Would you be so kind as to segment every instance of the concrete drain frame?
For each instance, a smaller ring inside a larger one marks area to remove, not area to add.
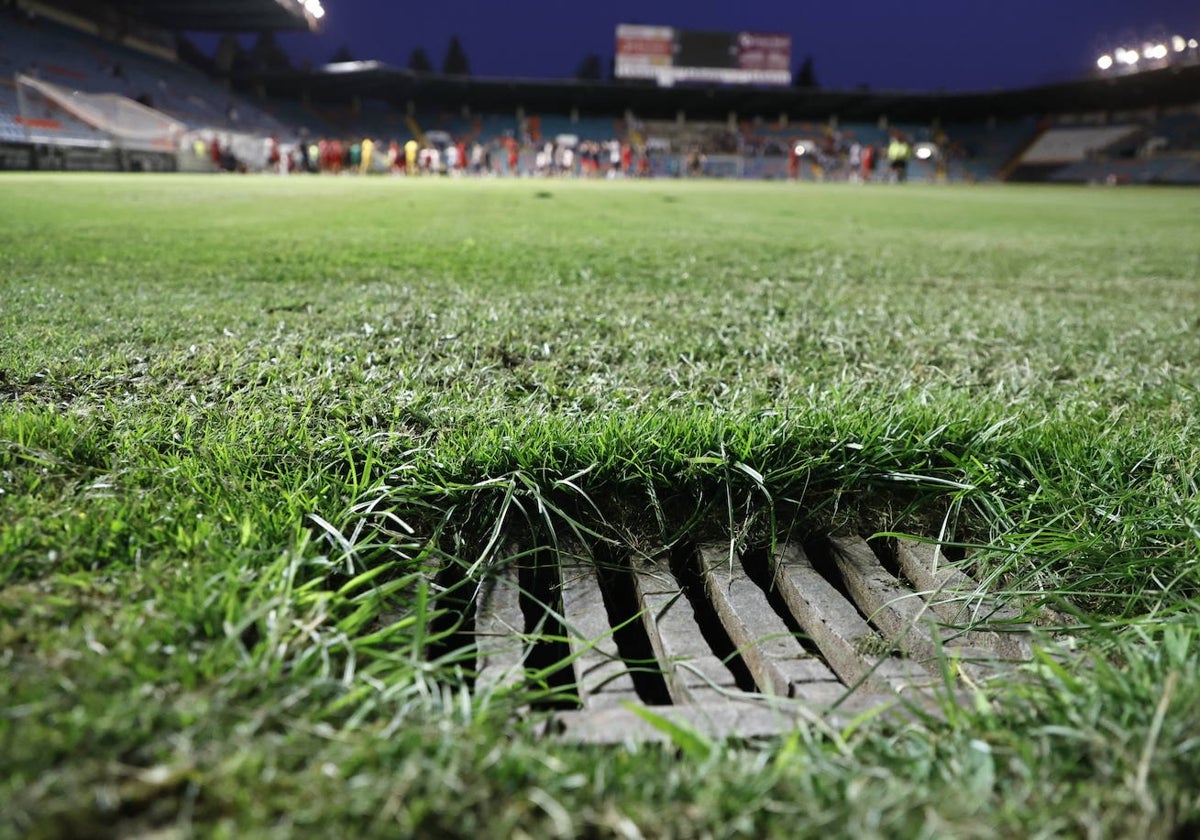
[[[715,737],[767,737],[789,731],[802,721],[824,720],[836,726],[861,714],[937,715],[941,703],[956,702],[976,687],[1011,673],[1016,665],[1032,657],[1029,619],[1013,606],[999,602],[949,560],[935,544],[903,539],[872,543],[861,537],[833,537],[736,552],[727,545],[683,543],[652,562],[603,546],[587,552],[548,547],[514,552],[494,565],[465,600],[460,598],[447,650],[474,657],[475,691],[519,688],[529,694],[531,706],[551,711],[546,733],[571,740],[597,743],[664,739],[664,719]]]

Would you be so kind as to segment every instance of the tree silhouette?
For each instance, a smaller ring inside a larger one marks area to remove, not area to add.
[[[468,58],[457,35],[451,35],[442,67],[442,73],[446,75],[458,75],[467,76],[471,74]]]
[[[582,80],[601,80],[603,71],[602,68],[602,61],[599,55],[595,53],[590,53],[583,58],[577,67],[575,73],[575,78]]]
[[[416,47],[410,54],[407,66],[409,70],[422,73],[433,73],[433,65],[426,51],[420,47]]]
[[[191,66],[196,67],[211,75],[216,73],[215,63],[212,57],[206,54],[192,41],[183,33],[176,33],[176,51],[180,61]]]
[[[355,61],[355,58],[348,45],[344,44],[338,48],[330,58],[329,63],[343,63]]]
[[[219,40],[214,58],[214,62],[219,72],[226,74],[237,74],[247,72],[250,68],[248,54],[237,37],[230,33],[225,33]]]
[[[277,41],[273,31],[264,31],[259,33],[255,43],[250,52],[250,60],[253,67],[256,71],[272,70],[283,71],[292,70],[291,60],[287,53]]]
[[[794,86],[801,88],[815,89],[819,88],[815,73],[813,59],[811,55],[807,55],[799,67],[795,75],[794,82]]]

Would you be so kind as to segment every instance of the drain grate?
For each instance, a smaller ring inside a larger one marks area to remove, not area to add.
[[[586,557],[558,555],[548,549],[523,552],[498,565],[479,588],[464,624],[474,629],[463,637],[476,655],[475,690],[526,686],[535,705],[554,710],[550,730],[573,740],[605,742],[662,737],[661,717],[712,735],[747,737],[780,733],[816,716],[835,721],[885,707],[902,714],[936,709],[936,700],[1002,675],[1030,656],[1029,626],[1018,611],[984,594],[980,585],[948,562],[934,545],[899,539],[878,550],[859,537],[841,537],[739,553],[713,545],[685,545],[653,564],[603,548]]]

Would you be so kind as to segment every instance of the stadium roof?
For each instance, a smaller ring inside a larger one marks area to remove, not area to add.
[[[306,30],[315,31],[318,27],[318,18],[308,12],[302,0],[115,0],[115,4],[131,16],[172,31],[244,32],[259,31]]]
[[[873,121],[884,116],[895,122],[966,121],[1091,112],[1106,112],[1197,103],[1200,98],[1200,65],[1178,66],[1117,77],[1099,78],[1017,90],[960,93],[853,90],[812,90],[792,88],[699,87],[687,86],[663,88],[647,83],[477,78],[419,74],[377,62],[354,62],[306,71],[256,75],[252,81],[274,95],[295,96],[306,93],[315,99],[348,101],[355,97],[449,108],[468,107],[477,111],[503,111],[523,107],[528,111],[565,112],[573,108],[587,114],[615,114],[630,109],[645,118],[672,118],[680,111],[695,119],[724,119],[731,111],[743,116],[773,117],[786,112],[790,120],[823,120],[835,115],[845,121]]]

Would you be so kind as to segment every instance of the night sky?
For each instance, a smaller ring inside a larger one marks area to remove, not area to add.
[[[617,23],[643,23],[680,28],[790,33],[793,40],[793,64],[811,54],[819,84],[825,88],[869,86],[875,89],[943,90],[984,90],[1066,80],[1085,74],[1100,53],[1126,42],[1129,46],[1175,34],[1200,38],[1200,4],[1195,0],[1009,0],[1002,4],[977,0],[851,0],[704,2],[681,0],[447,0],[323,0],[327,11],[322,35],[288,35],[280,40],[294,59],[323,64],[344,44],[357,59],[374,59],[405,67],[412,49],[422,46],[439,69],[451,35],[459,35],[475,76],[569,78],[587,53],[599,53],[607,71]]]

